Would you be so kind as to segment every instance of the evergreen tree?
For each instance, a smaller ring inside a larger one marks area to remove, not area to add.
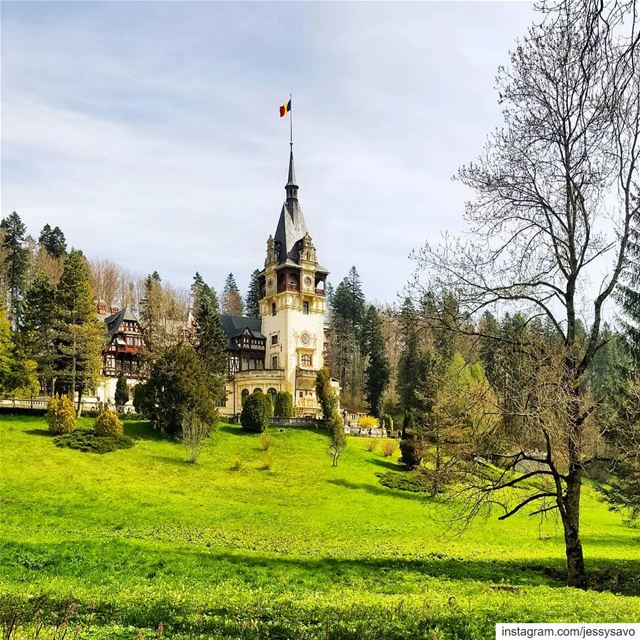
[[[15,335],[12,331],[4,307],[0,304],[0,394],[35,395],[39,389],[35,372],[35,362],[24,357],[15,341]]]
[[[487,377],[491,383],[495,385],[496,366],[497,366],[496,360],[498,347],[498,341],[500,328],[494,315],[490,311],[485,311],[482,316],[478,324],[479,344],[479,355]]]
[[[433,359],[426,351],[422,343],[418,321],[418,315],[411,299],[407,297],[403,303],[400,314],[400,334],[401,338],[400,355],[398,365],[398,378],[397,385],[401,406],[406,416],[412,416],[414,420],[420,415],[419,423],[423,422],[424,414],[429,412],[431,406],[435,400],[435,394],[429,389],[429,383],[433,377]]]
[[[226,314],[239,316],[243,315],[244,309],[244,304],[234,277],[233,273],[229,273],[226,279],[221,300],[221,305],[222,313]]]
[[[161,278],[157,271],[155,271],[146,277],[144,284],[144,296],[141,301],[140,324],[144,341],[143,360],[150,364],[159,356],[166,343],[163,327],[163,300]]]
[[[637,215],[630,229],[630,238],[623,276],[617,290],[617,297],[621,305],[625,318],[622,323],[631,350],[636,361],[640,363],[640,220]]]
[[[340,381],[343,403],[353,410],[362,409],[363,382],[364,372],[364,361],[362,354],[363,325],[365,314],[365,303],[360,278],[355,267],[352,267],[347,275],[336,288],[331,298],[331,330],[333,345],[331,352],[332,357],[331,368],[336,378]]]
[[[321,369],[316,376],[316,394],[322,409],[323,415],[323,423],[329,434],[331,442],[329,451],[332,457],[332,466],[336,467],[340,456],[346,445],[346,437],[343,422],[338,411],[338,397],[331,385],[331,379],[327,369]]]
[[[208,374],[208,384],[213,398],[217,401],[222,401],[225,397],[225,385],[228,374],[228,363],[227,338],[222,327],[217,296],[215,290],[204,282],[197,273],[192,287],[194,302],[193,316],[196,324],[195,337],[195,349]]]
[[[52,393],[54,379],[56,372],[55,329],[57,309],[55,297],[55,289],[44,274],[38,274],[25,294],[21,332],[21,341],[26,354],[37,363],[37,373],[40,379],[42,388],[48,393]]]
[[[127,403],[129,401],[130,395],[126,377],[122,375],[117,379],[114,397],[115,403],[117,407],[124,407]]]
[[[382,406],[382,398],[389,381],[390,374],[388,358],[386,354],[382,320],[375,306],[370,305],[365,318],[364,329],[364,341],[367,358],[367,364],[365,370],[365,393],[371,416],[380,417]]]
[[[4,269],[6,273],[6,278],[9,307],[9,318],[14,327],[20,323],[21,299],[28,266],[28,249],[26,245],[26,227],[18,214],[15,211],[0,221],[0,229],[2,233],[2,247],[4,255]]]
[[[55,335],[57,384],[69,391],[69,394],[73,402],[75,392],[78,391],[77,414],[80,415],[83,391],[95,388],[102,362],[102,351],[106,342],[106,332],[103,324],[98,321],[94,299],[89,280],[89,272],[86,260],[80,251],[72,250],[66,259],[62,276],[56,290],[56,320]]]
[[[208,374],[202,362],[190,344],[183,342],[167,348],[153,364],[148,381],[145,385],[144,393],[146,397],[142,403],[142,408],[153,422],[155,428],[164,433],[174,436],[179,436],[185,423],[197,420],[207,425],[215,425],[218,419],[218,413],[207,380]]]
[[[250,317],[258,318],[260,314],[259,305],[260,296],[259,279],[260,271],[257,269],[252,272],[251,276],[245,304],[246,314]]]
[[[41,247],[50,255],[57,258],[65,257],[67,253],[67,246],[65,236],[61,229],[57,226],[52,229],[48,223],[44,225],[44,226],[40,234],[38,242]]]

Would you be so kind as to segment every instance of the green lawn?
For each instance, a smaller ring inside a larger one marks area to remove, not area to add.
[[[496,621],[640,621],[640,531],[628,528],[588,489],[584,498],[583,539],[588,568],[608,590],[584,592],[564,587],[558,576],[564,565],[561,527],[551,519],[542,523],[524,514],[503,522],[491,519],[476,522],[462,537],[452,537],[445,519],[446,503],[381,486],[376,475],[396,468],[395,460],[367,450],[365,439],[351,439],[337,469],[330,466],[326,435],[310,430],[272,429],[273,445],[267,454],[259,448],[259,436],[245,435],[238,426],[221,425],[197,465],[187,465],[180,445],[157,438],[145,423],[126,423],[125,432],[137,439],[135,447],[101,455],[54,447],[42,418],[0,416],[1,465],[0,589],[3,625],[17,615],[18,637],[34,638],[38,615],[50,626],[51,616],[70,616],[70,628],[82,638],[370,638],[493,638]],[[272,459],[271,470],[259,470],[266,458]],[[241,471],[232,470],[236,460],[242,460]]]

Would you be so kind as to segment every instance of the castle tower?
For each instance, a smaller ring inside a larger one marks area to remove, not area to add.
[[[274,237],[269,236],[264,270],[260,276],[260,309],[262,333],[266,339],[265,368],[283,370],[286,388],[293,395],[296,415],[316,414],[318,407],[315,394],[315,380],[317,371],[323,367],[325,296],[325,283],[328,272],[318,264],[314,245],[308,232],[298,199],[298,186],[295,175],[293,148],[291,143],[288,177],[285,187],[286,199],[283,205]]]

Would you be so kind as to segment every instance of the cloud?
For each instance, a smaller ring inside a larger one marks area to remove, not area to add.
[[[165,279],[186,287],[196,269],[219,287],[230,270],[246,285],[251,270],[262,265],[267,235],[274,232],[284,193],[288,147],[288,122],[277,117],[277,107],[293,88],[296,162],[303,210],[321,261],[338,281],[353,263],[360,270],[368,297],[392,301],[414,269],[406,255],[444,228],[459,229],[466,191],[449,179],[459,165],[476,157],[486,134],[500,119],[492,84],[497,66],[507,61],[507,51],[532,16],[529,4],[186,3],[2,3],[2,215],[18,210],[34,235],[47,222],[60,225],[71,241],[92,256],[109,257],[142,274],[157,269]]]

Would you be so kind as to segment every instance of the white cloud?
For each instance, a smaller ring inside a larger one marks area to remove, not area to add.
[[[413,270],[407,253],[444,229],[459,229],[465,190],[449,179],[460,164],[476,157],[487,131],[499,121],[492,82],[498,64],[506,62],[508,48],[532,15],[530,5],[504,3],[352,4],[91,3],[3,4],[2,109],[2,216],[16,208],[34,234],[47,222],[60,225],[73,243],[93,256],[107,256],[142,274],[157,269],[167,279],[186,286],[196,269],[219,287],[230,270],[245,284],[251,271],[262,264],[267,236],[274,231],[282,200],[288,150],[288,122],[277,119],[276,108],[293,87],[296,157],[302,207],[321,259],[336,282],[355,263],[370,298],[393,300]]]

